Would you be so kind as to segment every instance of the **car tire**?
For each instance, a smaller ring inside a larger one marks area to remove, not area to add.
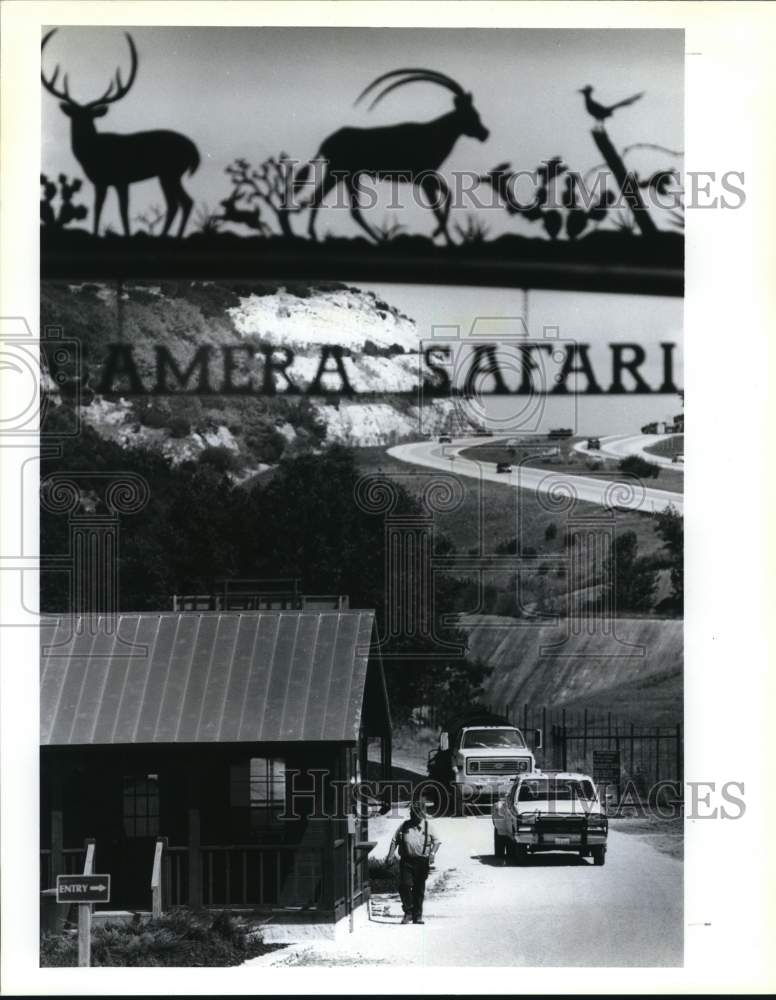
[[[591,849],[591,853],[593,860],[593,864],[596,866],[602,866],[605,864],[606,848],[604,845],[599,847],[595,847]]]
[[[495,858],[503,858],[507,851],[507,839],[494,830],[493,839],[494,848],[493,852]]]

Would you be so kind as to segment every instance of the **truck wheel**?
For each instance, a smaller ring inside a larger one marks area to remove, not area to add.
[[[606,846],[597,846],[591,849],[591,853],[593,858],[593,864],[596,866],[602,866],[605,864]]]
[[[506,852],[507,847],[507,843],[506,839],[494,830],[493,838],[494,848],[494,856],[497,858],[503,858]]]

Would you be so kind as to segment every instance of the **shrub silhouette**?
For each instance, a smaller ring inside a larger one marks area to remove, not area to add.
[[[56,182],[50,180],[46,174],[41,173],[40,180],[42,191],[40,206],[40,219],[43,226],[54,229],[63,228],[73,221],[80,221],[86,218],[88,211],[84,205],[75,205],[72,198],[82,189],[82,181],[77,178],[69,180],[65,174],[59,174]]]

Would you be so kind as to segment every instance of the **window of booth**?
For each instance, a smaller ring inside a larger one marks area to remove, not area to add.
[[[123,829],[125,836],[132,838],[145,837],[156,837],[159,833],[159,782],[157,774],[148,774],[143,776],[132,775],[123,777]]]
[[[285,761],[280,758],[253,757],[248,760],[230,765],[230,806],[249,810],[249,825],[252,832],[277,825],[280,813],[284,810],[286,787],[286,772]]]

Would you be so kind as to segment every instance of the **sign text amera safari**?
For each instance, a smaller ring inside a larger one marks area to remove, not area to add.
[[[110,875],[100,874],[80,875],[57,875],[56,894],[57,903],[104,903],[110,901]]]

